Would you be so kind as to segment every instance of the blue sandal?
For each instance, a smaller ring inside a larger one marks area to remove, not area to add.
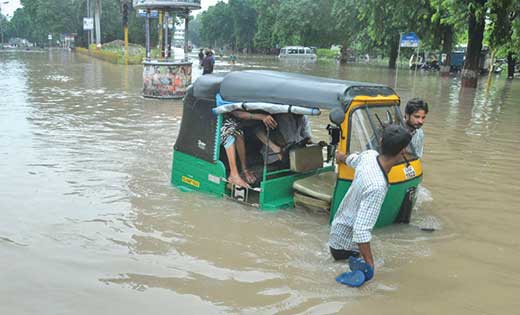
[[[373,268],[361,258],[356,258],[351,256],[348,260],[350,269],[353,271],[360,271],[364,273],[365,277],[365,281],[368,281],[372,279],[374,275],[374,268]]]
[[[339,283],[347,285],[351,287],[360,287],[364,282],[365,284],[366,280],[364,273],[361,271],[357,270],[350,272],[346,272],[336,277],[336,281]]]

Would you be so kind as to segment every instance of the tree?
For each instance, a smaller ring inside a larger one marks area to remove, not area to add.
[[[215,6],[208,8],[208,10],[200,14],[200,20],[201,28],[200,37],[202,41],[206,46],[211,47],[217,46],[220,47],[231,45],[235,50],[233,38],[234,31],[233,26],[233,18],[231,15],[228,4],[219,1]]]
[[[200,19],[190,17],[188,35],[188,40],[192,42],[193,45],[198,46],[202,46],[202,42],[199,33],[200,35]]]
[[[464,20],[460,19],[460,15],[465,16],[465,14],[463,6],[454,6],[451,0],[430,0],[430,5],[434,13],[431,20],[436,31],[434,33],[436,37],[433,42],[442,45],[442,52],[446,57],[440,69],[441,75],[448,75],[451,67],[451,54],[454,42],[456,42],[458,33],[462,32],[464,25]]]
[[[468,40],[464,64],[461,76],[462,80],[462,86],[467,87],[476,87],[478,78],[480,73],[480,59],[485,28],[486,8],[487,10],[486,4],[487,0],[463,0],[467,7],[468,25],[467,23]]]
[[[329,46],[332,42],[331,34],[333,29],[330,24],[331,18],[332,0],[312,1],[314,0],[287,0],[280,3],[273,29],[273,34],[280,46],[293,45],[318,46]]]
[[[254,47],[253,41],[256,30],[256,12],[250,0],[229,0],[229,9],[233,22],[233,46],[240,49],[245,48],[250,50]]]
[[[255,47],[260,49],[267,50],[280,44],[275,40],[274,33],[274,27],[276,20],[277,14],[280,4],[278,0],[254,0],[254,6],[257,13],[256,22],[256,30],[253,41]]]
[[[365,43],[366,48],[376,46],[388,53],[389,59],[388,66],[395,69],[399,44],[399,34],[402,32],[414,31],[422,38],[431,31],[431,17],[433,13],[428,0],[398,0],[394,1],[378,0],[363,1],[349,0],[335,0],[334,9],[334,13],[335,21],[341,25],[343,38],[346,39],[351,39],[364,31],[366,38],[362,39]]]
[[[491,20],[489,34],[489,43],[494,52],[498,49],[502,48],[506,53],[508,61],[508,78],[513,78],[515,69],[515,61],[513,57],[515,53],[518,53],[519,48],[518,43],[513,36],[515,29],[513,28],[515,21],[520,14],[520,1],[516,0],[489,0],[488,4],[489,8],[489,20]]]

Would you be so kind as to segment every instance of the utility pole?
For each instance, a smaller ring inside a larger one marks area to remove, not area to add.
[[[163,25],[164,33],[164,41],[163,45],[164,47],[164,51],[163,58],[167,59],[169,56],[169,37],[168,33],[170,17],[168,11],[166,11],[165,14],[165,21]]]
[[[87,32],[87,46],[89,54],[90,56],[90,47],[92,40],[91,42],[92,32],[93,31],[89,30]],[[86,0],[86,14],[87,18],[90,18],[90,0]]]
[[[159,36],[158,34],[159,49],[161,58],[164,58],[164,47],[163,40],[164,20],[164,13],[161,9],[161,11],[159,11],[159,15],[158,20],[159,18],[158,27],[159,25],[158,30]]]
[[[91,0],[88,0],[87,1],[87,17],[93,17],[92,3]],[[94,44],[94,33],[93,29],[89,31],[89,44],[90,46],[93,42]],[[94,0],[92,0],[92,1],[96,1]]]
[[[187,63],[188,59],[188,54],[189,50],[188,45],[188,34],[189,16],[189,10],[186,10],[185,12],[184,19],[185,17],[184,23],[185,21],[184,33],[184,59]]]
[[[150,35],[149,37],[150,31],[150,20],[151,10],[148,8],[146,8],[146,12],[145,29],[146,35],[147,33],[146,40],[146,61],[150,61],[151,57],[150,46]]]
[[[99,50],[101,47],[101,28],[100,24],[101,6],[101,0],[95,0],[95,8],[94,17],[95,21],[96,39],[96,46]]]

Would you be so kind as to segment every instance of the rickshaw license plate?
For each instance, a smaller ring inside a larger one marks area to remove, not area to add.
[[[416,173],[414,168],[412,168],[414,167],[410,165],[405,168],[404,167],[404,171],[406,178],[412,178],[416,177]]]

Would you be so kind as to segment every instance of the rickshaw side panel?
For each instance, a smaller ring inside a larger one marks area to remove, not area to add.
[[[381,209],[378,219],[375,226],[376,228],[386,226],[394,223],[399,214],[408,190],[412,187],[417,188],[423,177],[417,177],[413,179],[401,183],[391,184],[389,188]],[[329,222],[331,224],[340,204],[351,185],[353,181],[338,179],[336,185],[331,206]],[[416,199],[416,195],[415,193],[411,206],[413,209]]]
[[[293,190],[292,186],[295,180],[295,175],[289,175],[287,176],[280,177],[273,179],[264,181],[261,183],[261,187],[262,191],[260,197],[260,208],[265,211],[273,211],[282,208],[290,208],[294,207]]]
[[[173,156],[172,172],[171,183],[175,186],[184,191],[200,191],[214,194],[219,196],[223,196],[225,192],[226,182],[221,179],[226,178],[226,172],[224,164],[220,161],[217,161],[213,163],[191,156],[179,151],[174,151]]]
[[[396,223],[396,219],[398,218],[399,214],[404,203],[405,198],[407,198],[407,192],[411,187],[416,191],[423,177],[417,177],[408,181],[396,184],[391,184],[389,188],[384,202],[382,206],[380,214],[376,223],[375,227],[381,227]],[[412,210],[415,204],[416,200],[416,193],[414,193],[413,198],[411,205],[410,211]]]

